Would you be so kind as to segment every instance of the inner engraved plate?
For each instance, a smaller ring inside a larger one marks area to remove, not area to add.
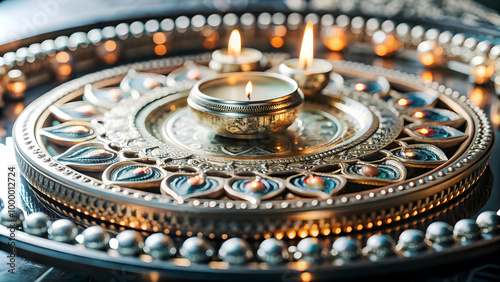
[[[357,128],[361,126],[354,120],[347,118],[344,125],[334,116],[327,112],[314,109],[314,105],[306,105],[296,120],[287,131],[277,134],[264,136],[254,139],[237,139],[229,138],[218,135],[194,121],[188,107],[183,108],[172,113],[161,127],[163,129],[161,138],[168,143],[173,143],[180,147],[200,154],[217,156],[246,158],[273,157],[281,157],[304,154],[318,150],[326,146],[331,146],[342,142],[341,138],[346,135],[348,128]]]
[[[135,129],[144,137],[161,146],[170,153],[181,153],[208,161],[221,162],[232,161],[243,164],[245,160],[254,162],[261,160],[267,163],[291,163],[299,161],[312,160],[328,157],[332,159],[341,159],[336,154],[369,138],[379,127],[379,117],[364,105],[350,98],[340,95],[325,95],[314,101],[306,103],[302,112],[298,119],[285,133],[268,136],[259,139],[237,140],[216,135],[212,133],[207,129],[197,124],[189,118],[190,113],[186,103],[187,93],[174,95],[163,95],[159,93],[156,97],[150,97],[150,101],[142,106],[136,104],[140,109],[135,116]],[[383,146],[385,142],[377,144]]]

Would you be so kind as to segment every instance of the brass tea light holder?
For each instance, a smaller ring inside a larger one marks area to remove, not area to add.
[[[304,96],[297,83],[292,79],[279,74],[272,73],[251,72],[247,73],[233,73],[221,75],[216,78],[203,80],[196,83],[191,90],[188,99],[188,103],[195,120],[201,124],[211,129],[220,135],[233,138],[256,138],[286,130],[292,124],[299,114],[302,108]]]
[[[322,59],[314,58],[314,46],[313,23],[308,23],[305,30],[299,58],[294,58],[286,60],[279,65],[279,73],[294,79],[298,84],[300,88],[306,96],[314,95],[326,87],[330,80],[329,77],[330,73],[333,69],[333,65],[329,61]]]

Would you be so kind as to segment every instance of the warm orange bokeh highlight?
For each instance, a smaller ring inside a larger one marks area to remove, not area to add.
[[[25,82],[15,81],[17,82],[13,82],[8,85],[8,89],[12,92],[16,94],[18,94],[24,92],[26,88],[26,84]]]
[[[70,56],[66,51],[62,51],[58,53],[57,53],[55,58],[58,63],[68,63],[70,60]]]
[[[303,282],[310,282],[312,280],[312,276],[309,272],[305,272],[301,274],[300,277]]]
[[[61,64],[57,69],[57,74],[61,75],[62,76],[67,76],[71,74],[72,70],[72,69],[71,65],[67,64]]]
[[[427,70],[426,70],[421,74],[421,78],[422,82],[427,83],[433,82],[433,75],[431,71]]]
[[[337,26],[333,26],[328,30],[328,34],[325,35],[324,39],[324,43],[327,48],[333,51],[340,51],[344,49],[347,44],[347,39],[343,30]]]
[[[167,49],[166,46],[161,44],[162,45],[156,45],[154,49],[155,54],[159,56],[162,56],[166,54],[167,53]]]
[[[166,35],[162,32],[158,32],[153,35],[153,42],[156,44],[162,44],[166,43],[167,39]]]
[[[500,99],[498,98],[496,98],[496,99],[492,104],[490,112],[491,121],[493,125],[497,128],[499,128],[500,126]]]
[[[270,44],[275,48],[280,48],[284,45],[284,41],[282,37],[275,36],[270,39]]]
[[[489,81],[491,77],[494,73],[494,67],[492,66],[479,65],[474,67],[471,74],[472,74],[475,79],[475,82],[479,84],[483,84]]]
[[[422,56],[420,58],[422,64],[426,66],[432,66],[434,64],[435,60],[434,55],[430,53],[424,53],[426,54],[422,54]]]
[[[111,52],[115,50],[116,50],[117,46],[116,42],[112,40],[107,40],[104,44],[103,46],[104,48],[107,52]]]
[[[392,54],[398,50],[400,46],[400,42],[399,41],[394,35],[390,34],[385,34],[383,35],[379,34],[376,36],[384,36],[383,38],[379,38],[374,45],[374,49],[375,53],[379,56],[387,56]]]
[[[468,97],[474,105],[479,107],[482,108],[486,107],[489,103],[491,99],[492,94],[490,90],[489,91],[486,87],[482,87],[478,86],[479,87],[474,87],[470,89],[468,93]]]

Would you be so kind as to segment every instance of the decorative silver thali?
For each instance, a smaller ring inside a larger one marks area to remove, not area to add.
[[[44,194],[70,208],[75,214],[82,213],[101,219],[108,224],[136,227],[146,231],[173,230],[181,234],[198,234],[204,236],[281,236],[313,225],[327,233],[341,233],[371,228],[426,213],[434,207],[465,192],[480,176],[485,167],[491,140],[491,131],[483,112],[472,106],[468,100],[457,99],[457,93],[437,85],[423,86],[416,77],[389,70],[346,62],[335,62],[335,71],[347,80],[343,86],[332,80],[321,96],[308,100],[296,122],[283,134],[247,140],[220,137],[193,121],[186,103],[187,93],[192,83],[188,80],[166,86],[166,77],[148,74],[151,70],[164,73],[176,67],[167,59],[111,69],[83,77],[52,91],[29,107],[18,122],[16,143],[20,162],[29,182]],[[81,89],[90,82],[95,89],[107,88],[108,92],[121,90],[125,92],[122,81],[140,85],[149,79],[156,79],[152,89],[136,89],[138,94],[120,99],[106,109],[86,98]],[[388,80],[392,88],[384,93],[371,93],[353,90],[348,81],[375,80],[380,73]],[[248,182],[257,177],[273,184],[262,191],[246,191],[236,180]],[[442,121],[413,123],[412,115],[418,111],[434,112]],[[213,180],[204,183],[211,186],[185,190],[186,179],[197,175]],[[332,185],[325,190],[309,187],[303,182],[311,174]],[[69,130],[56,130],[63,125],[72,130],[86,128],[75,140],[64,142]],[[401,107],[396,103],[405,97],[421,103],[415,107]],[[366,165],[378,168],[378,176],[364,175],[362,171]],[[260,219],[255,215],[265,215],[272,226],[259,226]],[[424,128],[431,129],[436,136],[426,136],[418,131]],[[205,56],[188,59],[204,64]],[[229,221],[238,227],[228,231],[225,226]],[[280,56],[269,56],[269,62],[275,62]],[[181,67],[185,57],[175,60]],[[127,74],[128,69],[137,69],[137,73]],[[190,64],[191,68],[205,68]]]
[[[429,226],[425,235],[420,231],[432,221],[443,220],[453,222],[473,214],[482,197],[489,193],[487,167],[493,141],[492,129],[484,112],[456,91],[434,82],[425,84],[418,77],[397,71],[350,62],[331,60],[335,67],[328,84],[320,95],[307,96],[302,112],[286,132],[249,139],[220,137],[194,121],[187,105],[188,93],[197,79],[213,76],[215,71],[208,69],[209,53],[194,56],[171,57],[121,66],[92,73],[70,81],[52,90],[31,104],[18,119],[13,134],[20,169],[38,200],[58,218],[68,218],[78,225],[79,235],[62,244],[50,236],[19,233],[19,249],[28,254],[41,255],[64,265],[77,264],[85,269],[100,270],[126,269],[141,276],[136,279],[177,278],[231,280],[237,275],[248,274],[247,279],[329,279],[332,274],[349,278],[441,262],[452,261],[471,244],[475,246],[473,258],[492,251],[499,238],[478,218],[477,231],[460,233],[460,222],[453,228],[442,223],[439,232]],[[183,16],[177,21],[167,19],[153,31],[164,32],[179,50],[193,43],[207,49],[198,36],[204,31],[191,26],[187,29],[177,25],[190,19]],[[224,16],[247,28],[246,32],[260,38],[268,12],[257,16],[247,13],[239,17],[232,13]],[[281,53],[266,54],[266,71],[273,72],[290,55]],[[150,249],[139,247],[160,236],[163,255],[158,258]],[[359,18],[353,18],[349,32],[360,41],[371,38],[368,19],[363,39],[355,33]],[[330,21],[340,24],[347,18],[321,14],[321,28],[327,30]],[[155,35],[145,32],[128,37],[132,43]],[[89,245],[88,241],[96,234],[108,239]],[[293,42],[297,26],[283,38]],[[410,49],[420,42],[407,40],[405,46]],[[464,56],[449,56],[453,61],[467,61]],[[137,247],[135,251],[123,246],[131,241]],[[414,235],[407,243],[403,230]],[[294,13],[285,20],[292,21],[299,14]],[[391,239],[400,235],[398,246]]]

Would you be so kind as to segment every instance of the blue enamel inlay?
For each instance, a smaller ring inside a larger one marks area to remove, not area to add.
[[[62,161],[85,164],[106,164],[116,162],[118,159],[115,154],[107,150],[97,146],[91,146],[79,150],[73,153],[67,154],[65,153],[59,156],[58,160]]]
[[[443,115],[435,111],[429,109],[418,111],[421,112],[423,115],[423,117],[418,119],[423,121],[442,122],[451,121],[451,118],[445,115]],[[411,116],[415,118],[416,118],[415,113]]]
[[[125,182],[153,180],[161,178],[161,173],[152,167],[148,167],[139,165],[128,165],[119,168],[114,171],[111,176],[111,181],[121,181]]]
[[[424,148],[408,148],[404,149],[398,150],[394,152],[394,155],[401,158],[410,160],[426,162],[439,161],[441,160],[439,156],[434,152],[426,149]]]
[[[188,184],[188,179],[192,176],[178,176],[172,178],[169,182],[170,189],[174,190],[177,195],[182,196],[190,195],[190,194],[207,191],[217,186],[218,182],[215,180],[208,177],[205,178],[203,183],[195,185]]]
[[[321,191],[327,193],[328,193],[336,188],[340,184],[338,180],[333,178],[316,176],[322,179],[324,183],[324,188],[322,189],[315,188],[310,186],[305,183],[305,179],[308,177],[304,175],[302,176],[293,178],[290,183],[302,189],[310,191]]]
[[[405,107],[409,108],[412,107],[412,108],[423,107],[427,106],[434,102],[436,98],[424,92],[410,92],[412,93],[407,93],[399,99],[406,99],[408,103]]]
[[[116,103],[125,98],[130,97],[130,94],[118,88],[114,88],[110,89],[93,89],[93,93],[96,98],[101,101],[108,104],[112,104]]]
[[[379,173],[379,174],[373,177],[377,178],[391,180],[397,180],[400,176],[400,172],[396,169],[390,167],[384,166],[377,166]],[[363,174],[362,169],[362,165],[352,165],[348,167],[347,172],[351,174],[365,177],[367,176]]]
[[[96,110],[95,106],[88,104],[76,106],[70,106],[70,104],[61,107],[60,110],[70,116],[76,118],[91,118],[99,115],[100,113]]]
[[[253,192],[246,189],[246,184],[247,184],[252,181],[254,181],[254,179],[239,179],[232,183],[232,188],[236,191],[252,196],[257,198],[279,190],[280,188],[279,184],[277,182],[265,179],[261,179],[258,181],[261,181],[265,187],[264,191],[260,193]]]
[[[47,132],[62,138],[70,138],[75,139],[84,138],[92,135],[94,132],[92,129],[87,127],[83,125],[68,125],[55,129],[43,129]]]
[[[417,129],[415,130],[418,134],[427,138],[442,139],[452,137],[453,135],[452,133],[448,131],[443,128],[439,127],[430,127],[432,128],[427,128],[427,129],[429,133],[427,134],[422,134],[421,131],[422,128]]]
[[[131,78],[129,82],[129,86],[134,89],[139,90],[147,90],[160,86],[161,84],[155,77],[148,74],[137,74],[137,75]]]
[[[384,90],[382,85],[379,82],[375,81],[370,81],[361,80],[357,81],[354,81],[350,83],[350,87],[354,89],[355,90],[369,93],[373,94],[382,92]],[[360,89],[356,88],[357,83],[358,84],[362,84],[364,85],[364,89]]]

